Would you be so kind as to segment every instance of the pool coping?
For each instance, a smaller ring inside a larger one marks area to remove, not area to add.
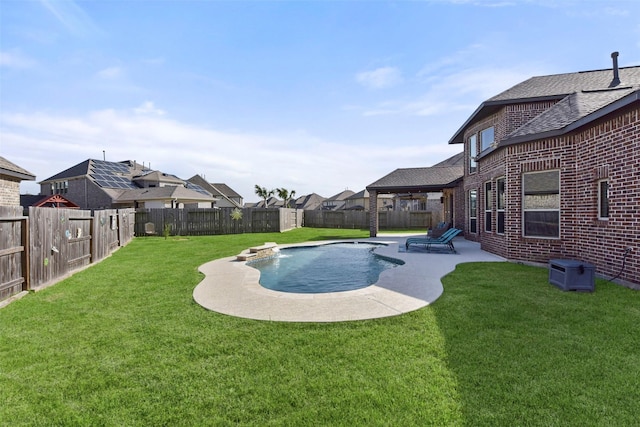
[[[383,256],[401,260],[405,263],[382,272],[377,283],[368,287],[350,291],[319,294],[302,294],[274,291],[262,287],[259,283],[260,272],[243,261],[237,261],[235,256],[211,261],[200,266],[199,271],[206,275],[193,291],[193,298],[200,305],[209,310],[224,314],[248,319],[293,322],[329,322],[363,320],[394,316],[420,309],[435,301],[443,292],[441,278],[453,270],[458,263],[473,261],[505,261],[505,259],[481,250],[478,243],[456,238],[455,243],[458,253],[454,254],[438,252],[428,253],[418,248],[407,252],[403,250],[406,238],[411,236],[389,235],[375,238],[332,240],[283,245],[279,248],[318,245],[340,242],[360,242],[384,244],[374,251]]]

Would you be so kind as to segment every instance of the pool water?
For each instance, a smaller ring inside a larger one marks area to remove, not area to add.
[[[318,293],[339,292],[360,289],[371,285],[377,282],[381,272],[403,263],[399,260],[392,260],[378,256],[372,252],[378,245],[366,243],[336,243],[326,245],[285,248],[280,250],[279,256],[265,260],[253,261],[247,264],[261,271],[259,284],[268,289],[284,292],[299,293]]]

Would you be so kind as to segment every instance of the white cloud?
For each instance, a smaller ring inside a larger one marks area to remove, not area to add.
[[[40,3],[70,32],[78,36],[87,36],[93,34],[100,34],[101,32],[94,22],[74,0],[40,0]]]
[[[146,101],[138,107],[133,110],[137,114],[165,115],[165,111],[155,107],[154,103],[150,101]]]
[[[366,87],[374,89],[381,89],[395,86],[402,82],[402,75],[399,69],[392,67],[383,67],[370,71],[361,72],[356,75],[357,82]]]
[[[459,147],[448,146],[440,141],[429,144],[386,144],[367,148],[320,139],[303,130],[284,131],[272,134],[261,134],[253,132],[224,131],[178,121],[155,114],[144,114],[108,109],[75,116],[40,113],[28,114],[5,114],[0,117],[0,137],[2,141],[2,155],[35,174],[38,182],[89,158],[101,159],[105,150],[107,161],[135,160],[157,169],[187,179],[196,174],[205,175],[209,181],[227,183],[248,201],[259,201],[253,190],[255,183],[269,188],[283,187],[295,191],[299,196],[315,192],[327,198],[347,188],[358,191],[398,167],[428,165],[441,160],[459,151]],[[37,183],[26,183],[32,186],[25,190],[34,193],[38,191]],[[152,103],[144,103],[143,109],[157,110]]]
[[[29,68],[35,65],[35,61],[28,57],[18,52],[14,52],[0,51],[0,67],[13,68],[18,69],[22,69]]]
[[[124,75],[124,72],[122,68],[117,66],[113,66],[101,70],[96,73],[97,77],[108,80],[114,80],[120,78]]]

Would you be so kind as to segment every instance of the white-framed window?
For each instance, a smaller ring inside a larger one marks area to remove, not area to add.
[[[600,219],[607,220],[609,217],[609,183],[608,179],[603,179],[598,181],[598,218]]]
[[[499,234],[505,234],[505,218],[506,196],[506,182],[504,177],[501,177],[496,180],[496,232]]]
[[[484,207],[485,215],[484,219],[485,227],[485,232],[492,232],[492,210],[493,208],[492,185],[491,181],[486,181],[484,187]]]
[[[469,190],[468,197],[469,195],[469,233],[477,233],[477,190]]]
[[[477,158],[477,135],[475,134],[469,137],[469,173],[475,173],[477,169],[476,156]]]
[[[480,137],[481,151],[483,151],[489,148],[494,142],[495,135],[494,134],[494,127],[490,127],[485,129],[480,132]]]
[[[522,174],[523,202],[523,236],[528,237],[560,238],[560,174],[558,170],[526,173]]]

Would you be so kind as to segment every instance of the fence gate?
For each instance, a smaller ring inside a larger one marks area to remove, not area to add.
[[[16,207],[0,206],[0,301],[6,299],[23,291],[29,289],[29,231],[28,218],[22,215],[22,207]]]

